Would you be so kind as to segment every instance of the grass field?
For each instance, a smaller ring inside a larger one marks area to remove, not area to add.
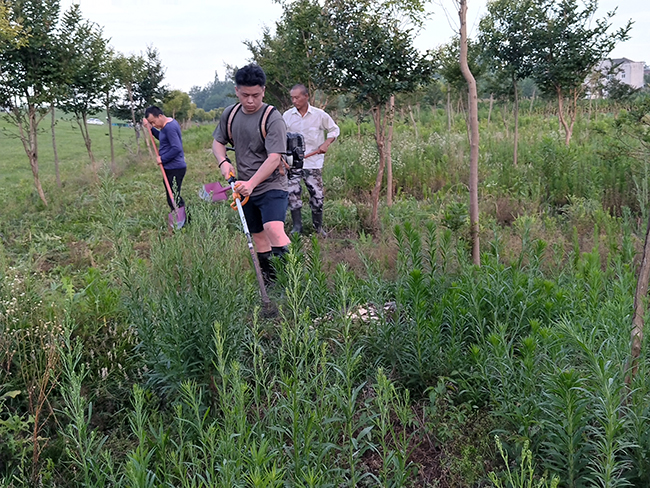
[[[369,199],[377,158],[369,125],[343,119],[341,139],[328,152],[325,171],[327,239],[306,235],[295,241],[270,295],[281,311],[275,320],[259,317],[259,296],[237,214],[225,204],[199,201],[199,185],[217,179],[217,167],[209,148],[213,126],[194,127],[183,133],[188,169],[183,191],[193,222],[174,235],[166,228],[167,207],[159,171],[144,147],[138,158],[131,130],[116,130],[117,175],[110,175],[107,127],[90,126],[96,158],[104,164],[95,176],[80,136],[68,120],[56,124],[63,189],[55,185],[50,132],[40,135],[42,180],[51,204],[45,209],[34,191],[28,161],[18,141],[1,132],[0,309],[0,486],[184,487],[287,486],[548,487],[555,475],[562,487],[648,486],[650,482],[650,355],[644,339],[638,375],[626,386],[631,313],[650,185],[649,158],[625,153],[611,113],[578,120],[574,145],[565,148],[553,115],[543,106],[523,117],[520,163],[513,167],[508,121],[482,121],[480,169],[482,267],[472,266],[469,257],[466,177],[468,149],[464,121],[459,115],[448,133],[445,112],[421,111],[416,139],[410,119],[399,119],[395,131],[396,202],[380,209],[380,229],[368,226]]]

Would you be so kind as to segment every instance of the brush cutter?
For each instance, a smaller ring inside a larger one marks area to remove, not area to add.
[[[242,206],[247,202],[249,197],[246,197],[242,203],[240,194],[236,191],[235,186],[236,178],[231,171],[228,181],[233,192],[233,201],[230,206],[238,211],[249,249],[253,263],[260,291],[262,302],[262,314],[266,317],[272,317],[278,314],[275,306],[269,299],[263,277],[258,258],[254,248],[251,234],[249,230]]]
[[[167,191],[171,201],[173,209],[169,214],[168,218],[169,226],[175,230],[179,230],[184,226],[186,219],[186,214],[185,207],[179,207],[177,206],[166,174],[163,167],[162,162],[158,162],[160,159],[158,148],[155,142],[151,129],[147,126],[147,130],[151,139],[156,155],[158,164],[159,164]]]
[[[307,156],[304,155],[304,137],[298,133],[287,133],[287,149],[283,154],[284,160],[288,169],[301,169],[305,158],[317,153],[317,150]],[[229,197],[225,194],[231,189],[226,187],[222,187],[219,182],[216,182],[203,185],[199,192],[199,197],[204,200],[209,202],[213,202],[221,200],[225,200]],[[234,151],[234,148],[226,146],[226,151]]]

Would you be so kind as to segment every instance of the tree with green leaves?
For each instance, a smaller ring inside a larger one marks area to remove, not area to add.
[[[96,113],[104,108],[104,96],[111,81],[108,76],[109,64],[107,41],[102,34],[102,29],[92,22],[83,20],[79,5],[73,5],[69,11],[64,15],[62,23],[62,41],[66,55],[66,62],[65,69],[67,81],[63,95],[58,103],[59,107],[74,116],[81,133],[93,170],[97,171],[95,159],[92,150],[92,142],[88,128],[87,120],[88,116]]]
[[[36,190],[43,203],[47,206],[47,200],[40,181],[37,136],[39,124],[47,114],[57,95],[57,90],[66,83],[64,65],[64,51],[61,46],[59,29],[60,23],[60,7],[59,0],[22,0],[3,4],[10,26],[22,25],[22,29],[13,32],[18,37],[8,40],[0,38],[0,105],[9,111],[4,116],[17,128],[17,136],[21,141],[30,164]]]
[[[190,95],[180,90],[171,90],[163,102],[162,110],[165,114],[174,118],[182,125],[186,124],[191,120],[195,110],[196,110],[196,105],[192,103]]]
[[[114,60],[114,66],[116,78],[121,92],[112,108],[112,114],[116,117],[125,120],[130,120],[135,129],[136,124],[136,109],[140,104],[136,103],[136,88],[138,81],[142,76],[144,61],[141,56],[133,55],[126,56],[118,52]],[[139,132],[136,131],[136,139],[139,139]]]
[[[105,79],[104,88],[105,92],[102,94],[102,98],[108,124],[110,150],[111,158],[111,170],[114,175],[117,171],[115,159],[112,112],[112,108],[118,98],[117,94],[118,88],[118,69],[117,58],[114,50],[109,46],[107,50],[104,66],[104,71],[103,75]]]
[[[214,109],[208,112],[201,108],[197,108],[193,113],[192,120],[199,123],[214,122],[218,119],[223,111],[223,108]]]
[[[285,109],[291,107],[291,100],[289,94],[291,87],[298,83],[304,84],[309,90],[312,105],[317,88],[324,88],[316,83],[318,64],[323,54],[323,40],[330,28],[318,0],[279,0],[283,7],[282,18],[277,22],[274,35],[267,27],[263,32],[262,39],[255,42],[249,41],[245,43],[252,55],[254,61],[264,69],[267,79],[265,98],[273,104]]]
[[[165,73],[165,68],[162,64],[158,50],[152,46],[147,46],[146,50],[143,57],[143,76],[135,87],[136,98],[142,101],[143,110],[152,105],[161,105],[170,90],[163,84]]]
[[[121,95],[113,107],[112,112],[114,116],[127,120],[131,120],[135,133],[138,155],[141,126],[140,122],[147,107],[153,105],[161,106],[167,94],[167,88],[162,84],[165,70],[160,60],[158,51],[150,45],[144,55],[134,55],[126,56],[122,54],[118,55],[115,60],[116,77],[121,88]]]
[[[324,8],[330,28],[322,39],[323,53],[318,66],[316,84],[332,92],[349,93],[356,105],[369,109],[372,114],[375,127],[375,139],[379,154],[379,165],[374,188],[372,192],[372,206],[371,223],[376,226],[378,219],[378,203],[385,170],[387,177],[387,204],[392,204],[393,190],[391,152],[395,94],[413,91],[416,87],[429,81],[432,71],[432,63],[427,55],[422,55],[413,45],[414,36],[421,24],[424,16],[424,2],[417,0],[387,0],[383,1],[361,0],[326,0]]]
[[[518,155],[518,133],[519,99],[518,83],[532,74],[533,66],[532,56],[534,45],[534,37],[532,36],[534,17],[530,15],[533,0],[490,0],[487,5],[488,14],[481,19],[480,26],[479,43],[483,50],[483,59],[490,65],[491,71],[494,75],[493,92],[501,93],[514,96],[514,137],[513,164],[517,167]]]
[[[3,43],[13,44],[14,46],[19,47],[27,43],[27,36],[21,24],[20,19],[17,19],[13,14],[11,3],[0,2],[0,42]]]
[[[206,113],[217,108],[224,108],[234,103],[235,97],[235,86],[233,81],[226,79],[221,81],[215,72],[215,79],[204,87],[194,86],[190,89],[189,94],[192,100],[196,105],[198,109],[203,109]]]
[[[565,145],[570,144],[577,113],[578,100],[582,98],[587,78],[597,65],[610,54],[618,42],[628,39],[632,21],[628,21],[624,26],[610,33],[611,21],[616,11],[609,12],[602,18],[593,20],[599,4],[597,0],[534,0],[531,7],[524,3],[534,21],[534,26],[531,32],[533,46],[532,61],[533,67],[532,76],[538,86],[546,93],[557,97],[559,121],[565,132]]]

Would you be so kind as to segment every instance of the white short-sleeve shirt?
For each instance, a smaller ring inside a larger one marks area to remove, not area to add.
[[[340,130],[338,126],[334,121],[324,110],[308,105],[307,111],[303,117],[295,107],[284,112],[283,117],[287,127],[287,132],[296,132],[303,135],[305,142],[305,154],[309,154],[315,150],[328,138],[336,138],[340,135]],[[324,161],[324,154],[318,154],[305,159],[303,168],[308,169],[322,169]]]

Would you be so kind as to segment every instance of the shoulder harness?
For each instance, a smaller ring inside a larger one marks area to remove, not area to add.
[[[270,115],[276,108],[271,105],[267,105],[266,109],[262,111],[259,124],[260,128],[260,132],[263,140],[266,138],[267,132],[267,125],[268,119]],[[234,145],[232,134],[232,123],[235,116],[241,108],[241,103],[236,103],[238,104],[234,105],[229,114],[227,121],[227,132],[228,140],[231,145]]]

